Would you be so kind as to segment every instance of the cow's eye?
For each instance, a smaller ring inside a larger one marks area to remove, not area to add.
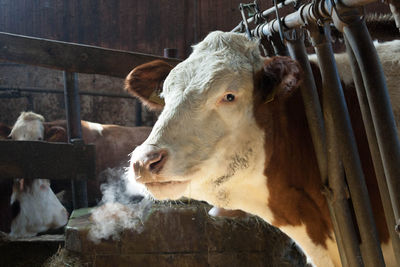
[[[224,101],[229,102],[233,102],[235,99],[235,95],[234,95],[230,93],[228,95],[227,93],[224,97]]]

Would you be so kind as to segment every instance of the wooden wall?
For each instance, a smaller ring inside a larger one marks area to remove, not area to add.
[[[37,37],[94,45],[111,48],[162,55],[163,48],[169,47],[179,49],[179,58],[184,58],[191,51],[190,46],[203,38],[209,32],[216,29],[228,31],[238,24],[241,18],[238,8],[240,2],[247,2],[242,0],[114,0],[0,0],[0,31],[8,32]],[[261,1],[266,3],[271,1]]]
[[[162,55],[163,48],[169,47],[179,49],[179,58],[185,58],[191,51],[190,46],[205,37],[208,32],[215,30],[229,31],[237,25],[241,18],[238,8],[240,2],[252,2],[249,0],[0,0],[0,31],[45,38],[100,46],[104,47]],[[272,0],[259,0],[261,10],[272,6]],[[381,5],[380,10],[389,10]],[[369,10],[376,10],[375,7]]]
[[[251,2],[251,0],[0,0],[0,31],[45,38],[100,46],[104,47],[162,55],[163,48],[169,47],[179,49],[179,58],[185,58],[191,51],[190,46],[205,37],[208,32],[215,30],[229,31],[237,25],[241,18],[238,8],[240,2]],[[259,0],[261,10],[272,6],[272,0]],[[380,10],[389,10],[381,6]]]

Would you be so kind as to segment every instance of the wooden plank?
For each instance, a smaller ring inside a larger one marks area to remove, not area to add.
[[[0,179],[28,178],[59,179],[84,178],[93,179],[95,176],[95,145],[75,145],[64,143],[52,143],[37,141],[18,141],[2,140],[0,143]]]
[[[168,59],[163,57],[139,53],[108,49],[98,47],[37,38],[0,32],[0,60],[10,61],[20,63],[45,67],[73,72],[93,74],[100,74],[124,78],[134,67],[152,60],[161,59],[173,65],[179,63],[180,59]]]

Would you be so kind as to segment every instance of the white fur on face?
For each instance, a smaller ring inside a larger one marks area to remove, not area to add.
[[[262,176],[263,166],[263,151],[264,133],[256,124],[253,112],[253,74],[262,67],[262,59],[259,53],[257,43],[247,40],[245,36],[232,33],[213,32],[206,39],[194,47],[194,51],[189,58],[175,67],[164,82],[163,96],[166,104],[148,139],[132,153],[132,162],[141,158],[148,145],[168,150],[168,159],[160,174],[160,180],[176,181],[163,185],[147,185],[155,197],[159,199],[177,199],[183,195],[205,200],[213,204],[223,203],[224,207],[231,206],[236,198],[232,195],[241,194],[239,190],[231,195],[223,192],[231,192],[237,183],[258,184],[263,196],[249,202],[266,205],[267,196],[265,180]],[[223,97],[229,93],[235,94],[235,102],[222,102]],[[259,182],[251,181],[260,178]]]
[[[31,140],[29,141],[43,140],[44,132],[44,128],[43,124],[44,120],[43,116],[32,112],[22,112],[18,118],[11,131],[10,135],[13,140]]]
[[[33,182],[31,187],[21,191],[14,191],[11,197],[11,204],[18,200],[20,204],[20,212],[12,222],[10,236],[15,238],[22,237],[27,237],[34,236],[38,233],[51,229],[55,229],[64,226],[68,220],[68,214],[51,189],[49,180],[43,179],[35,179]]]

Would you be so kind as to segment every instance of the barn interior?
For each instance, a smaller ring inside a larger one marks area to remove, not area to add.
[[[101,170],[101,187],[97,175],[95,154],[96,146],[82,142],[81,120],[106,125],[112,124],[127,127],[153,126],[159,114],[143,106],[139,100],[124,90],[124,77],[137,66],[160,58],[174,66],[189,57],[193,45],[201,41],[209,32],[217,30],[230,32],[241,22],[241,31],[246,32],[239,4],[250,4],[242,0],[181,0],[165,1],[148,0],[84,1],[38,0],[34,1],[16,0],[0,0],[0,123],[12,127],[22,112],[29,111],[42,115],[46,122],[67,120],[68,141],[53,146],[46,140],[13,141],[6,138],[0,140],[0,186],[14,179],[49,179],[60,186],[53,189],[55,194],[61,193],[65,197],[62,202],[70,215],[67,225],[55,231],[49,231],[33,236],[10,238],[2,232],[0,238],[0,266],[266,266],[307,266],[307,260],[294,242],[278,229],[256,216],[242,213],[212,218],[207,212],[213,207],[204,202],[186,199],[180,201],[164,202],[127,196],[117,197],[127,192],[123,168]],[[399,32],[388,3],[365,0],[363,11],[366,19],[374,22],[367,25],[374,40],[385,41],[400,38]],[[283,17],[311,1],[292,1],[288,3],[278,0],[276,4],[283,4],[278,15]],[[345,51],[345,45],[342,34],[333,27],[332,38],[335,52]],[[274,0],[258,0],[258,8],[262,11],[274,7]],[[92,185],[100,188],[102,195],[89,198]],[[306,40],[307,52],[313,52],[310,40]],[[267,21],[273,20],[278,14],[271,12]],[[245,14],[249,19],[253,14]],[[380,22],[374,24],[376,17]]]

